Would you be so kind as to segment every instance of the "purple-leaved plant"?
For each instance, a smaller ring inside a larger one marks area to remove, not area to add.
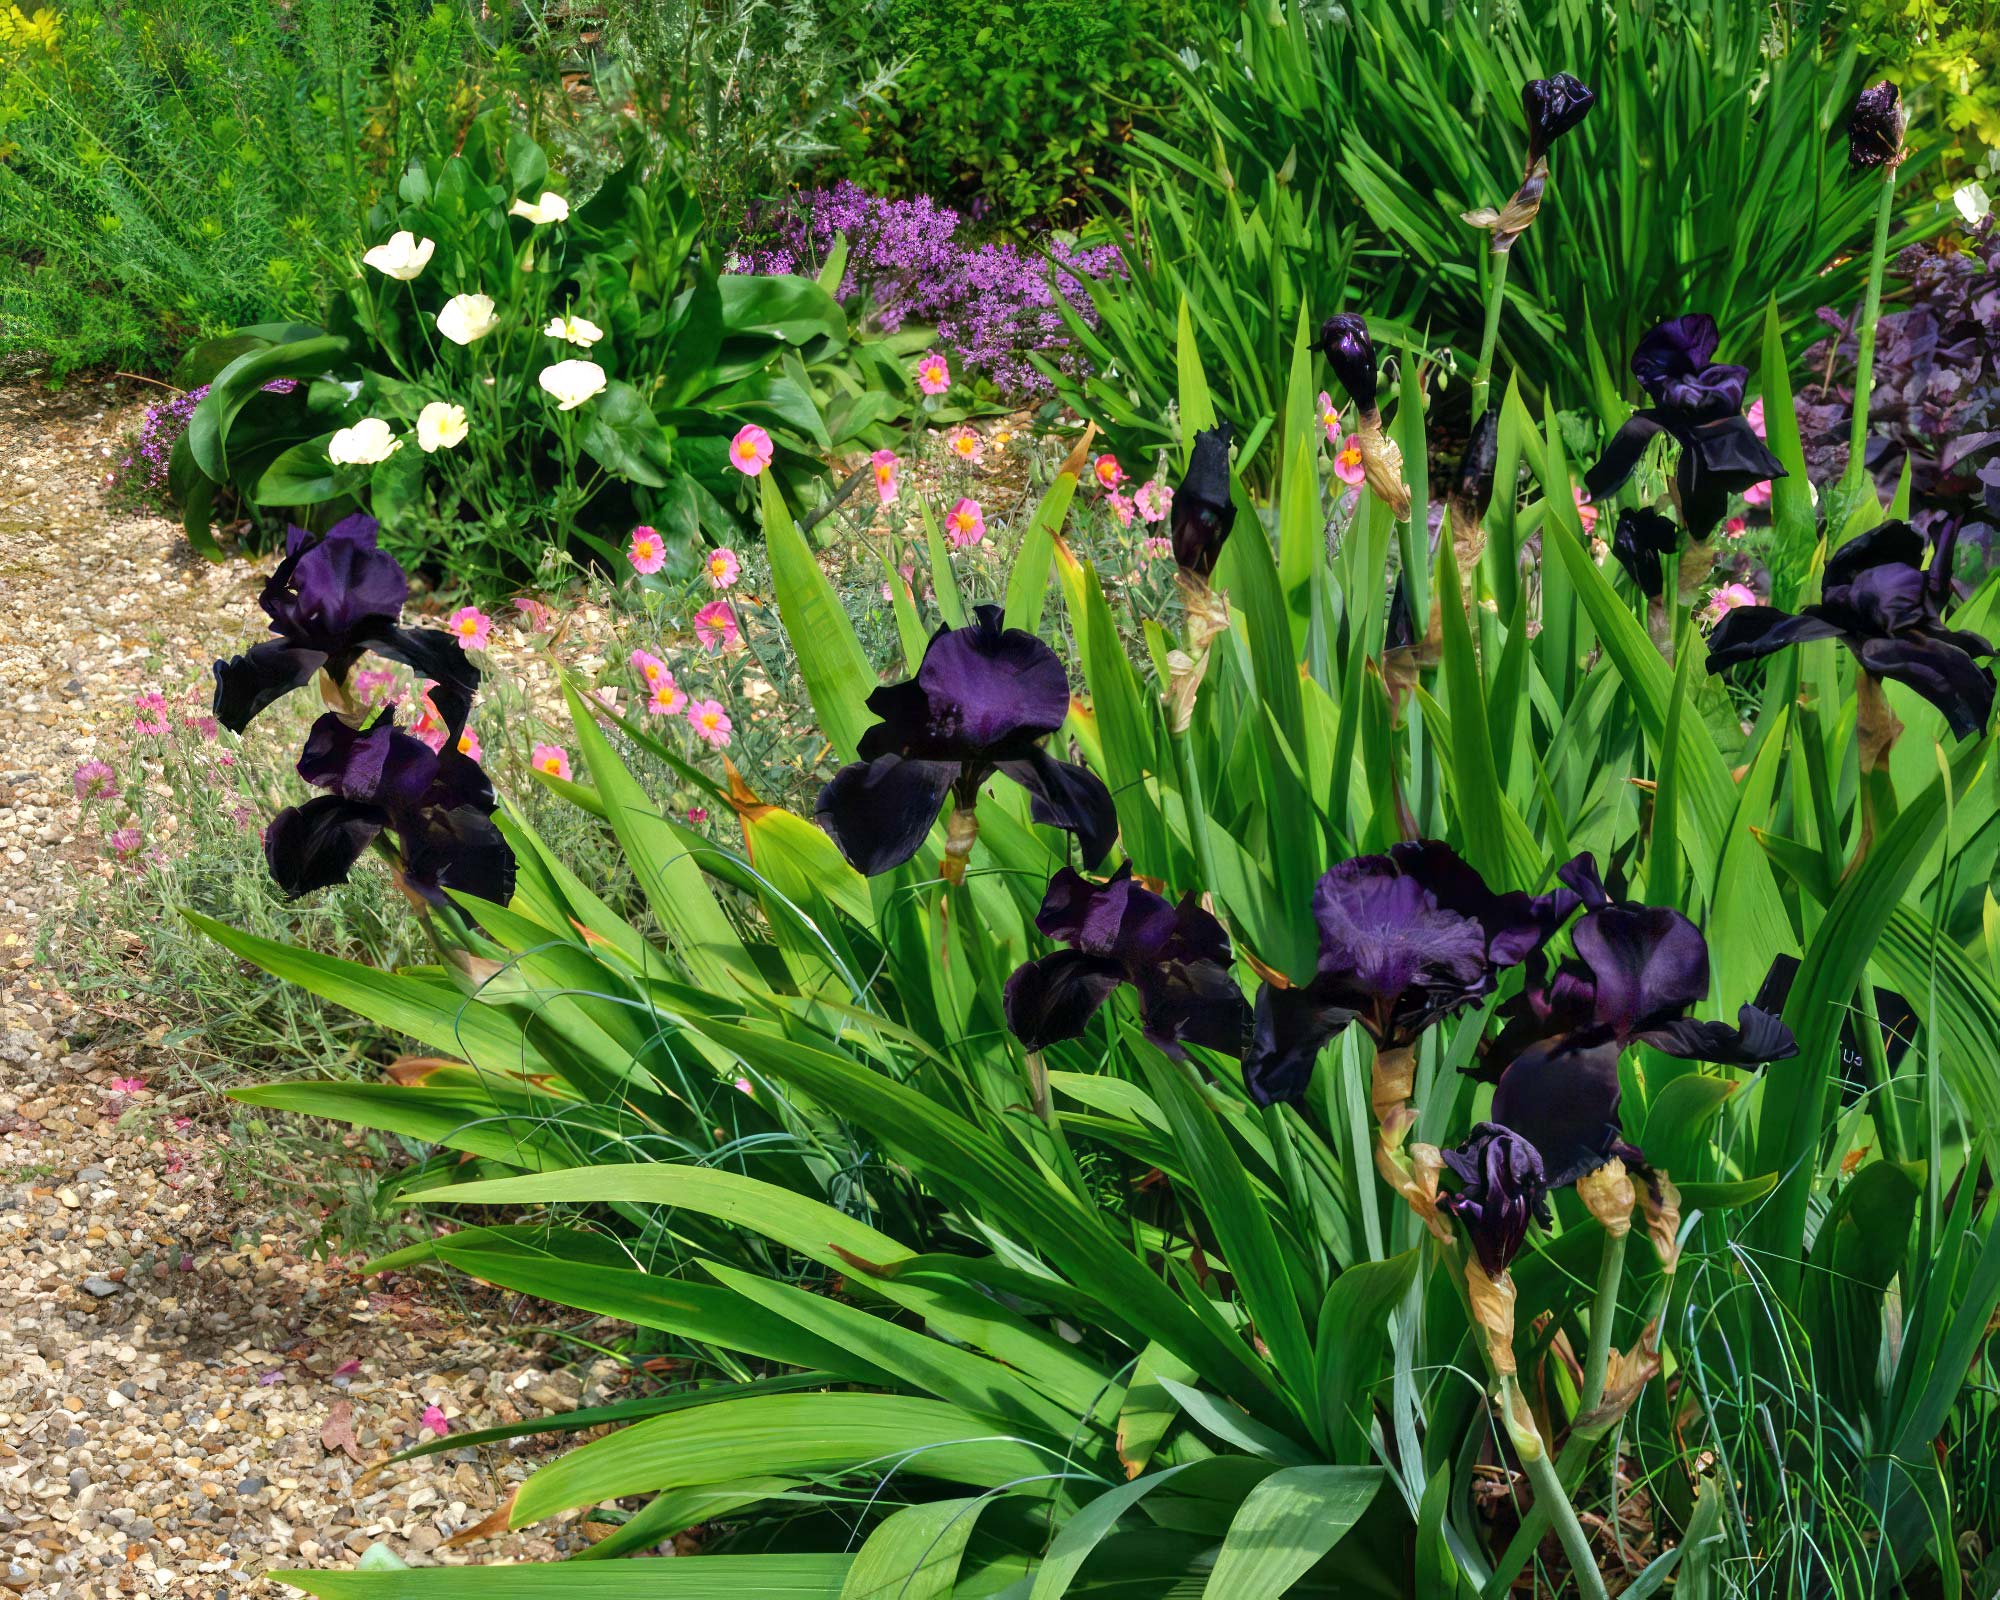
[[[815,273],[830,254],[836,234],[845,236],[849,251],[839,297],[864,302],[868,318],[885,333],[911,323],[933,326],[953,368],[985,377],[1011,399],[1046,398],[1050,387],[1028,358],[1035,351],[1072,373],[1086,365],[1063,325],[1058,296],[1094,327],[1096,318],[1082,280],[1119,272],[1116,246],[1083,248],[1053,235],[1034,248],[1005,243],[973,244],[961,236],[968,223],[963,214],[930,198],[895,200],[873,197],[846,181],[755,211],[745,233],[764,242],[737,255],[734,269],[754,274]]]
[[[1913,245],[1897,258],[1890,271],[1907,285],[1895,309],[1878,321],[1867,464],[1883,498],[1895,492],[1906,458],[1912,474],[1912,524],[1935,539],[1955,520],[1960,526],[1960,549],[1978,545],[1992,562],[1995,527],[2000,523],[2000,290],[2000,239],[1989,219],[1971,233],[1966,251]],[[1800,388],[1795,402],[1809,478],[1818,484],[1837,480],[1846,468],[1856,342],[1850,320],[1825,307],[1818,314],[1835,332],[1808,351],[1808,369],[1824,380]]]

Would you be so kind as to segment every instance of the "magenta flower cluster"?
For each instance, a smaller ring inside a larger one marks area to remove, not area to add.
[[[118,469],[128,487],[150,497],[166,492],[172,451],[186,430],[195,409],[210,390],[204,383],[147,409],[132,451],[124,457]],[[263,386],[269,392],[287,394],[297,387],[296,379],[277,379]]]
[[[865,300],[869,318],[886,333],[910,323],[934,326],[953,369],[985,377],[1013,399],[1041,398],[1052,390],[1028,357],[1038,352],[1069,373],[1086,366],[1063,324],[1058,302],[1066,302],[1088,326],[1097,324],[1085,281],[1119,273],[1119,251],[1114,245],[1086,248],[1053,236],[1032,247],[1008,243],[975,244],[964,236],[968,221],[961,213],[930,198],[897,200],[873,197],[846,181],[753,212],[745,233],[766,243],[736,256],[735,270],[757,274],[815,273],[830,254],[836,235],[844,236],[849,251],[839,297]]]

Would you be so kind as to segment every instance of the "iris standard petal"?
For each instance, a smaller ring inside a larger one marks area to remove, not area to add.
[[[1002,1005],[1008,1027],[1028,1050],[1041,1050],[1056,1042],[1081,1036],[1092,1016],[1125,978],[1125,969],[1117,960],[1074,950],[1062,950],[1023,964],[1006,981]]]
[[[1091,954],[1109,956],[1128,963],[1153,960],[1166,947],[1178,927],[1175,906],[1131,880],[1131,863],[1127,861],[1103,884],[1094,884],[1066,866],[1052,876],[1034,922],[1045,936]]]
[[[1693,375],[1708,366],[1721,341],[1714,317],[1696,312],[1662,321],[1639,340],[1631,361],[1631,370],[1655,402],[1661,400],[1668,382]]]
[[[930,722],[926,742],[912,747],[913,753],[930,757],[1022,754],[1033,741],[1056,731],[1069,714],[1069,690],[1063,663],[1046,643],[1025,630],[1005,627],[999,606],[979,606],[975,623],[934,635],[916,678],[928,699]]]
[[[1825,565],[1823,583],[1826,588],[1842,587],[1853,583],[1863,571],[1884,565],[1921,566],[1925,550],[1924,536],[1905,521],[1886,521],[1841,544],[1830,552]]]
[[[1358,1016],[1355,1010],[1328,999],[1325,988],[1319,984],[1283,989],[1261,985],[1255,1003],[1250,1044],[1243,1057],[1245,1085],[1252,1100],[1266,1106],[1281,1102],[1302,1105],[1319,1051]]]
[[[261,642],[239,656],[214,662],[213,714],[222,725],[240,734],[260,711],[290,691],[306,684],[327,661],[326,652],[298,647],[279,637]]]
[[[816,803],[816,820],[855,868],[870,877],[890,870],[913,856],[924,842],[962,768],[959,762],[908,759],[894,753],[844,767],[822,788]]]
[[[1399,871],[1391,857],[1373,856],[1338,863],[1319,879],[1312,906],[1320,935],[1319,971],[1358,1003],[1368,1001],[1379,1017],[1413,988],[1476,990],[1487,977],[1487,942],[1484,929],[1475,919],[1444,907],[1420,879]]]
[[[335,795],[325,795],[280,811],[267,826],[264,845],[271,876],[289,899],[346,881],[354,864],[387,824],[386,814],[377,807],[359,804]]]
[[[1032,797],[1031,820],[1070,832],[1077,838],[1080,861],[1087,868],[1094,868],[1108,854],[1119,832],[1114,800],[1100,779],[1085,768],[1057,760],[1040,747],[1031,747],[1023,757],[996,762],[997,770],[1021,785]]]
[[[368,618],[398,619],[407,598],[408,581],[398,562],[376,546],[374,519],[352,516],[282,565],[267,586],[261,603],[281,632],[309,640],[346,638]]]
[[[1572,944],[1594,980],[1596,1020],[1623,1037],[1661,1017],[1679,1013],[1707,996],[1710,980],[1707,944],[1699,929],[1681,913],[1666,907],[1616,903],[1587,912],[1571,931]]]

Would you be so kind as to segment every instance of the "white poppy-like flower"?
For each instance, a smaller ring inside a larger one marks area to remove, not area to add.
[[[544,330],[545,336],[562,339],[581,348],[588,349],[603,337],[603,329],[587,319],[573,315],[559,315],[552,318]]]
[[[608,381],[604,369],[594,362],[581,359],[570,359],[555,363],[542,370],[538,378],[539,385],[559,402],[559,410],[573,410],[604,390]]]
[[[1974,226],[1992,214],[1992,201],[1985,188],[1976,180],[1962,186],[1954,192],[1953,199],[1956,207],[1968,226]]]
[[[419,239],[408,230],[400,230],[387,241],[364,252],[363,261],[393,279],[404,281],[414,280],[423,272],[435,250],[435,242],[428,238]]]
[[[544,191],[533,204],[517,198],[510,207],[509,215],[524,217],[536,226],[566,221],[569,216],[570,208],[566,199],[550,191]]]
[[[459,294],[450,299],[438,313],[436,323],[439,331],[444,337],[461,346],[467,346],[491,332],[498,323],[493,298],[483,294]]]
[[[403,441],[394,437],[388,422],[380,418],[368,417],[347,428],[339,429],[328,443],[328,459],[335,465],[373,465],[385,460],[402,447]]]
[[[449,402],[433,401],[423,407],[417,419],[416,432],[420,447],[427,453],[454,448],[468,438],[469,428],[464,407]]]

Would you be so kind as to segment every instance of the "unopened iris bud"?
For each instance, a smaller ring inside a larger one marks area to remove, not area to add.
[[[1595,103],[1596,92],[1569,73],[1557,73],[1550,77],[1531,81],[1523,86],[1522,99],[1529,132],[1529,169],[1544,158],[1555,141],[1579,125]]]
[[[1885,79],[1859,95],[1849,120],[1848,129],[1850,164],[1856,170],[1868,170],[1900,164],[1903,157],[1904,115],[1897,88]]]
[[[1350,313],[1340,313],[1325,319],[1320,330],[1318,347],[1362,413],[1375,412],[1378,407],[1376,360],[1371,337],[1363,317]]]
[[[1442,1154],[1443,1165],[1459,1183],[1457,1190],[1441,1198],[1440,1206],[1464,1225],[1480,1266],[1489,1279],[1504,1280],[1512,1261],[1525,1243],[1530,1220],[1547,1220],[1544,1166],[1534,1145],[1508,1128],[1489,1122],[1479,1124],[1466,1144]]]
[[[1460,462],[1458,472],[1449,496],[1449,502],[1455,511],[1461,511],[1475,522],[1483,518],[1490,505],[1493,493],[1498,451],[1498,410],[1490,407],[1477,422]]]
[[[1205,580],[1212,573],[1237,515],[1230,491],[1230,427],[1226,422],[1196,433],[1186,475],[1173,495],[1171,517],[1173,556],[1179,568]]]

